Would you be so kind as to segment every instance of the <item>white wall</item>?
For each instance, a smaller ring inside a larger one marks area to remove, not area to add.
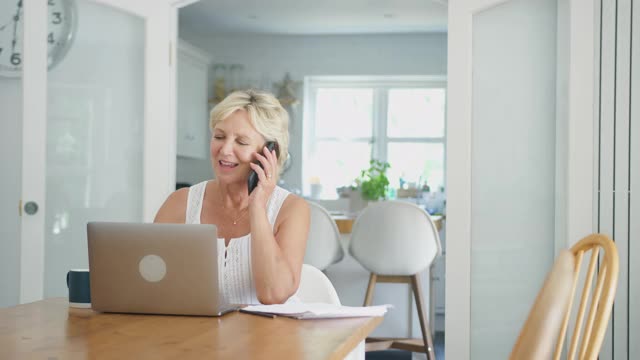
[[[213,178],[213,173],[209,158],[204,160],[200,159],[182,157],[178,157],[176,164],[176,182],[183,183],[195,184],[205,180]],[[203,126],[203,131],[208,131],[208,126]]]
[[[514,0],[478,13],[473,18],[473,83],[471,169],[471,358],[476,359],[506,359],[554,257],[555,167],[556,24],[557,4],[555,0]]]
[[[18,215],[18,205],[21,193],[22,145],[22,83],[21,79],[0,78],[0,175],[0,228],[0,308],[6,306],[17,304],[19,300],[20,277],[15,275],[20,272],[20,221]]]
[[[447,34],[371,35],[343,36],[294,36],[288,35],[228,34],[200,36],[181,31],[180,37],[212,54],[216,63],[235,64],[243,64],[245,68],[245,77],[250,80],[249,85],[258,86],[265,83],[279,82],[287,71],[295,81],[302,81],[305,76],[320,75],[446,75]],[[289,109],[291,117],[290,134],[290,149],[293,159],[292,168],[282,177],[291,188],[301,188],[302,119],[303,103],[294,109]],[[209,175],[202,168],[210,167],[208,160],[199,160],[178,159],[178,180],[204,181],[200,176]],[[301,100],[303,96],[301,84],[298,94]]]

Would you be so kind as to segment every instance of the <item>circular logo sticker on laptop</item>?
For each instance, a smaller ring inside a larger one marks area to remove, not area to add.
[[[146,280],[150,282],[157,282],[161,280],[165,277],[166,273],[166,264],[164,260],[159,256],[151,254],[143,257],[139,263],[139,271],[142,277]]]

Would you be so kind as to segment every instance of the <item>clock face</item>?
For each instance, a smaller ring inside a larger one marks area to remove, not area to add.
[[[0,4],[0,75],[11,77],[21,76],[23,64],[23,31],[24,17],[23,0],[2,0]],[[50,69],[62,59],[70,47],[76,28],[77,15],[75,0],[47,0],[47,11],[48,15],[46,40],[48,48],[48,68]]]

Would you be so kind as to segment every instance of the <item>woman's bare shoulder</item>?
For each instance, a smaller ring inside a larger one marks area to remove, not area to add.
[[[157,213],[154,222],[159,223],[184,223],[188,196],[189,192],[189,188],[182,188],[169,195]]]
[[[277,218],[284,220],[291,217],[309,217],[310,211],[309,206],[306,200],[294,194],[289,194],[284,201]]]

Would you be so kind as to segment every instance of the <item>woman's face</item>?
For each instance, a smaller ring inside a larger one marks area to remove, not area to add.
[[[217,124],[214,129],[210,145],[210,152],[213,169],[217,179],[228,182],[241,181],[246,181],[250,170],[249,163],[255,160],[253,153],[260,150],[264,145],[265,139],[251,124],[248,113],[244,110],[238,110]]]

